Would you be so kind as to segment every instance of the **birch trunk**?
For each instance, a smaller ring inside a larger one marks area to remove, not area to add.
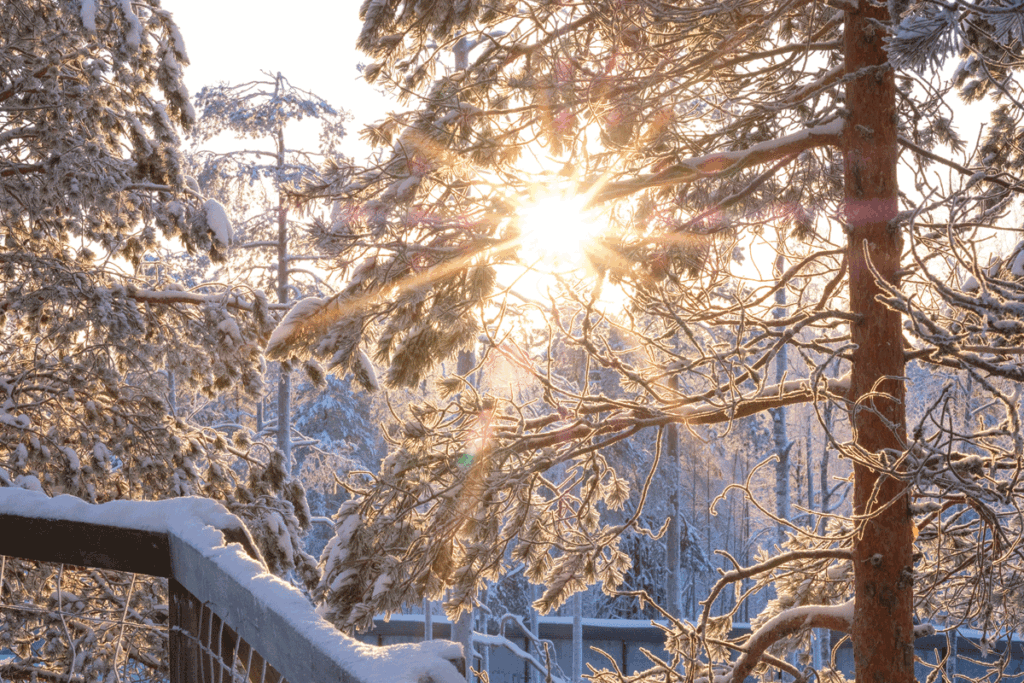
[[[668,513],[670,520],[665,539],[666,545],[666,609],[672,615],[682,617],[680,573],[681,559],[680,555],[681,541],[681,510],[679,488],[681,482],[680,469],[680,455],[678,426],[674,423],[667,426],[664,431],[664,443],[663,464],[665,475],[668,479]],[[677,388],[677,379],[674,375],[670,380],[670,388]]]
[[[777,457],[776,468],[776,516],[779,521],[776,526],[776,543],[781,549],[785,536],[787,527],[780,521],[790,519],[790,456],[791,446],[788,436],[787,419],[788,415],[786,406],[770,410],[773,424],[773,440]],[[785,377],[788,363],[787,345],[783,345],[779,350],[775,360],[775,379],[777,384],[781,384]],[[782,286],[775,294],[776,307],[773,312],[774,318],[783,318],[786,313],[786,290]],[[779,252],[774,265],[776,277],[781,277],[785,269],[785,257],[782,251],[782,236],[780,232]]]

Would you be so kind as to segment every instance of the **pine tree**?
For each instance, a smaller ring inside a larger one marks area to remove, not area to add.
[[[294,250],[298,227],[289,216],[288,192],[316,177],[325,157],[340,160],[338,146],[345,133],[344,123],[350,117],[315,94],[292,85],[281,73],[237,85],[206,86],[195,98],[200,115],[190,137],[194,144],[203,144],[226,133],[254,143],[255,149],[234,149],[226,151],[196,150],[190,156],[201,191],[220,197],[242,218],[238,238],[232,249],[228,280],[257,283],[286,311],[296,300],[309,295],[324,294],[325,285],[316,271],[303,267],[303,262],[317,262],[321,257],[307,249]],[[276,420],[276,446],[283,456],[287,473],[293,473],[292,375],[289,363],[279,363]],[[294,124],[307,119],[320,123],[319,144],[315,151],[289,146],[286,135],[295,135]],[[318,384],[324,375],[314,363],[306,367]],[[262,418],[262,399],[256,408]],[[257,431],[264,426],[261,418]]]
[[[222,204],[199,193],[182,172],[179,135],[195,118],[181,75],[188,55],[172,16],[156,2],[14,0],[0,4],[0,276],[0,484],[78,496],[90,502],[199,495],[220,499],[248,522],[272,570],[283,574],[302,564],[300,528],[309,522],[302,489],[286,486],[273,459],[254,457],[245,434],[229,435],[195,423],[175,407],[177,395],[213,396],[230,387],[254,395],[262,389],[261,349],[273,325],[265,295],[246,286],[228,287],[202,279],[203,268],[192,263],[181,280],[169,276],[168,245],[179,244],[196,259],[222,260],[232,231]],[[103,680],[126,674],[167,677],[166,638],[159,628],[167,619],[166,584],[98,570],[59,569],[4,557],[0,648],[11,647],[20,658],[0,663],[0,679]],[[123,624],[108,618],[112,606],[154,627],[126,636]]]
[[[451,384],[453,401],[403,413],[377,482],[344,510],[324,564],[320,594],[336,621],[349,626],[452,586],[452,611],[505,568],[506,552],[547,588],[536,606],[547,611],[595,580],[613,590],[630,566],[619,544],[632,522],[609,524],[601,512],[621,507],[629,494],[606,450],[617,442],[666,424],[719,424],[799,402],[835,405],[846,426],[829,432],[830,445],[853,464],[853,511],[819,535],[793,525],[784,548],[725,574],[714,588],[696,629],[676,620],[670,642],[675,665],[734,682],[772,667],[801,676],[774,648],[806,648],[808,629],[833,628],[851,633],[858,679],[907,683],[914,679],[914,617],[998,629],[1018,622],[1007,587],[1020,585],[1020,564],[1005,551],[1021,523],[1016,507],[1021,448],[1018,401],[1007,385],[1022,379],[1016,355],[1022,293],[1015,254],[985,269],[972,242],[983,228],[999,227],[1020,188],[1017,180],[1019,15],[996,3],[908,4],[893,15],[880,3],[590,1],[572,4],[528,2],[404,3],[366,0],[359,46],[375,60],[363,73],[416,105],[367,129],[369,140],[388,149],[376,166],[307,189],[338,202],[340,218],[326,232],[340,255],[364,259],[340,295],[297,317],[279,337],[275,352],[330,357],[343,372],[364,346],[372,349],[392,386],[412,386],[482,331],[500,347],[508,342],[505,312],[518,294],[497,284],[505,267],[529,266],[521,240],[522,205],[535,184],[582,195],[610,226],[586,254],[597,277],[562,276],[563,297],[546,308],[552,349],[561,344],[619,375],[626,397],[612,397],[574,383],[529,346],[516,358],[542,398],[528,403],[497,391],[481,395]],[[993,403],[992,427],[964,434],[939,417],[950,406],[940,397],[908,431],[906,358],[971,375]],[[778,591],[742,642],[727,642],[728,619],[710,618],[723,590],[748,579]],[[993,125],[976,155],[966,155],[944,95],[994,98]],[[753,276],[733,258],[767,227],[793,227],[781,251],[789,268],[775,277]],[[806,361],[807,373],[776,384],[767,377],[782,348]],[[617,319],[600,303],[600,287],[623,286],[633,301],[629,313]],[[473,46],[462,69],[435,58],[460,40]],[[482,415],[489,426],[487,444],[472,459],[460,455],[478,434]],[[896,173],[901,158],[915,182],[901,194]],[[970,520],[955,544],[944,531],[954,519]],[[772,315],[775,294],[786,288],[787,315]],[[614,331],[632,342],[622,353],[608,341]],[[963,452],[965,441],[986,452],[982,459]],[[946,66],[959,55],[961,63],[951,78]],[[390,591],[371,590],[386,575]]]

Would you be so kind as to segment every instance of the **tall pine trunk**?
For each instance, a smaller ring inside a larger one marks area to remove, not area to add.
[[[898,283],[902,238],[895,221],[897,214],[897,182],[896,91],[893,70],[888,67],[882,26],[888,23],[887,8],[861,0],[856,8],[846,12],[844,47],[847,77],[858,74],[846,84],[846,104],[849,114],[843,140],[846,217],[849,224],[848,259],[850,271],[850,306],[858,319],[852,326],[852,340],[857,346],[852,356],[850,399],[854,402],[854,438],[867,460],[877,462],[887,448],[900,453],[905,439],[904,364],[900,316],[875,299],[880,291],[868,266],[868,258],[879,275],[890,283]],[[914,681],[912,612],[913,606],[911,521],[904,487],[899,481],[877,473],[871,462],[854,462],[854,513],[861,526],[854,544],[855,608],[852,635],[857,680],[861,683],[910,683]]]
[[[578,592],[572,596],[572,675],[572,683],[584,683],[583,678],[583,648],[582,613],[582,604],[583,592]]]
[[[277,448],[283,455],[285,470],[290,477],[292,473],[291,397],[292,391],[291,385],[290,364],[283,360],[279,365],[277,442]],[[278,188],[278,206],[277,210],[278,232],[277,248],[278,254],[277,286],[278,302],[282,304],[289,303],[289,274],[290,266],[288,248],[288,231],[287,208],[282,191]],[[278,183],[285,164],[284,128],[279,126],[276,135]],[[275,98],[281,86],[282,76],[278,72],[275,90]]]
[[[277,447],[284,457],[285,469],[291,476],[292,470],[291,407],[291,383],[290,366],[286,360],[279,364],[280,372],[278,388],[278,406]],[[278,301],[281,305],[289,302],[289,272],[287,217],[287,209],[282,196],[279,200],[278,215]]]

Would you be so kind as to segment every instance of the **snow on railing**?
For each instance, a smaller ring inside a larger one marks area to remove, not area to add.
[[[460,645],[445,640],[381,647],[364,644],[342,633],[325,621],[295,587],[268,573],[242,522],[214,500],[186,498],[157,501],[116,501],[94,505],[69,495],[50,498],[41,492],[0,487],[0,555],[162,576],[169,579],[170,613],[169,655],[172,683],[219,683],[227,679],[260,683],[415,683],[429,680],[438,683],[462,683]]]

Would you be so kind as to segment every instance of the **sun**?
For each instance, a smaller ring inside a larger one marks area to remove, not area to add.
[[[546,301],[549,297],[564,295],[566,286],[588,298],[596,297],[605,313],[615,316],[628,305],[628,295],[621,285],[608,282],[607,273],[609,263],[619,260],[605,242],[610,237],[611,225],[609,214],[593,205],[591,193],[577,193],[572,186],[557,192],[548,188],[534,189],[528,199],[520,200],[514,218],[519,234],[516,243],[520,270],[509,278],[515,282],[514,290],[529,300]]]
[[[517,213],[517,222],[519,230],[519,250],[521,262],[528,267],[555,275],[582,274],[588,272],[590,264],[588,256],[597,240],[608,227],[602,224],[600,212],[588,206],[589,197],[580,194],[543,191],[535,191],[531,199],[522,203]]]

